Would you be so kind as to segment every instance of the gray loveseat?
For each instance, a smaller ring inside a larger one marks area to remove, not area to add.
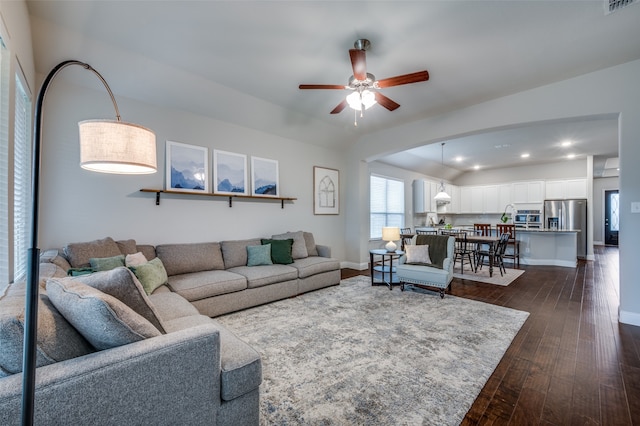
[[[299,232],[274,236],[270,239],[292,240],[292,263],[248,266],[247,246],[262,245],[260,239],[187,244],[139,245],[132,240],[115,242],[110,238],[85,243],[69,244],[62,250],[48,250],[41,255],[35,424],[77,424],[116,425],[129,424],[250,425],[259,423],[259,386],[262,380],[262,366],[259,353],[211,317],[258,305],[327,286],[340,284],[339,261],[329,258],[329,248],[315,245],[312,234]],[[0,425],[20,424],[22,343],[25,283],[12,284],[0,300]],[[147,295],[147,279],[138,279],[131,269],[122,266],[89,275],[68,277],[67,272],[88,268],[90,260],[140,254],[152,263],[156,256],[162,263],[169,279]]]

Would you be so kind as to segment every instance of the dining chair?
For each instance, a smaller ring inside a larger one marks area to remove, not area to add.
[[[469,264],[472,271],[475,271],[473,259],[474,255],[474,246],[472,242],[467,241],[467,232],[456,230],[441,230],[441,235],[446,235],[455,237],[454,262],[454,268],[459,258],[461,265],[461,274],[464,273],[464,268],[465,262]]]
[[[505,252],[502,257],[506,258],[513,259],[513,263],[514,267],[519,267],[519,258],[520,246],[519,242],[516,238],[516,229],[514,224],[497,224],[497,231],[500,236],[504,233],[509,233],[509,238]],[[508,250],[510,246],[512,246],[512,250]]]
[[[408,228],[402,228],[400,229],[401,241],[401,250],[404,251],[404,247],[407,245],[411,244],[411,242],[413,235],[412,230],[409,226]]]
[[[509,239],[510,234],[506,233],[500,235],[500,238],[496,245],[493,255],[493,265],[497,265],[499,268],[501,276],[503,276],[503,272],[506,273],[506,271],[503,259],[505,250]],[[485,257],[492,256],[488,249],[486,250],[478,250],[476,260],[476,269],[482,269],[483,262]]]
[[[487,223],[474,223],[474,231],[475,235],[486,236],[491,236],[491,225]],[[485,243],[477,243],[474,252],[474,256],[476,260],[476,270],[478,266],[478,261],[480,256],[479,252],[482,251],[488,253],[489,249],[489,245]]]
[[[416,231],[416,235],[437,235],[437,231],[435,230],[431,230],[417,229]]]

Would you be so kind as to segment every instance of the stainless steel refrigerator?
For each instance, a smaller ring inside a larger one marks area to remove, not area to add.
[[[579,230],[577,234],[577,254],[578,258],[586,258],[587,254],[587,199],[573,199],[569,200],[544,200],[544,226],[551,229],[556,228],[560,230],[566,229]]]

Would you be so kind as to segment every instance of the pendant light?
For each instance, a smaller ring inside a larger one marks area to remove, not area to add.
[[[443,180],[441,178],[439,192],[436,194],[434,198],[437,204],[445,204],[450,203],[451,199],[450,195],[445,192],[445,189]],[[443,167],[444,165],[444,160],[443,162],[444,154],[443,156],[444,147],[445,143],[443,142],[441,145],[441,163]]]

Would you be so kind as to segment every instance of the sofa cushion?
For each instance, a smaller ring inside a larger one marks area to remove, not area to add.
[[[137,245],[137,252],[141,252],[145,257],[148,261],[156,257],[156,251],[154,246],[152,245]]]
[[[56,265],[60,267],[65,273],[72,267],[66,258],[62,256],[60,250],[56,249],[48,249],[41,253],[40,258],[40,263],[51,263]]]
[[[291,266],[295,267],[298,271],[298,278],[304,278],[318,274],[323,272],[339,270],[341,265],[337,259],[314,256],[303,259],[297,259]]]
[[[291,254],[292,252],[293,239],[280,240],[270,239],[262,239],[261,241],[262,245],[271,244],[271,252],[272,262],[275,264],[291,264],[294,260]]]
[[[46,294],[39,293],[38,315],[36,365],[38,367],[81,356],[94,352],[94,350],[89,343],[58,311],[53,305]],[[11,285],[0,301],[0,370],[4,371],[4,375],[22,373],[22,362],[25,313],[25,283]]]
[[[260,355],[257,351],[218,322],[212,319],[211,321],[217,325],[220,331],[221,363],[221,398],[226,401],[230,401],[251,391],[258,388],[262,380],[262,367]]]
[[[303,231],[296,232],[289,232],[281,234],[273,235],[271,239],[281,240],[292,239],[293,241],[291,255],[293,259],[297,259],[304,258],[308,257],[308,253],[304,236]]]
[[[193,301],[228,293],[244,290],[247,288],[247,282],[244,276],[227,271],[216,270],[214,271],[205,271],[171,276],[169,279],[169,287],[174,291],[189,301]]]
[[[151,294],[159,287],[168,283],[168,275],[160,258],[155,258],[145,263],[140,265],[130,267],[142,285],[147,295]]]
[[[121,254],[119,247],[111,237],[107,237],[103,239],[77,243],[71,243],[64,247],[63,252],[72,267],[77,268],[86,267],[90,266],[90,258],[103,258],[115,256]]]
[[[247,266],[247,252],[246,247],[250,245],[259,245],[261,244],[259,239],[247,239],[245,240],[233,240],[221,242],[221,247],[224,259],[225,270],[226,269],[239,266]]]
[[[73,279],[81,282],[118,299],[150,322],[160,331],[165,332],[164,327],[153,304],[148,297],[140,282],[130,270],[124,267],[120,267],[109,271],[99,272],[86,276],[74,277]]]
[[[318,252],[316,246],[315,240],[313,234],[309,232],[303,232],[303,234],[307,251],[309,257],[310,256],[318,256]]]
[[[112,348],[143,340],[152,337],[160,336],[161,334],[151,323],[116,298],[100,291],[73,278],[54,278],[47,281],[47,294],[54,305],[60,312],[96,349],[101,350]]]
[[[161,259],[169,276],[177,275],[195,272],[214,270],[221,270],[225,268],[219,243],[215,242],[207,243],[169,244],[156,246],[156,256]]]
[[[181,296],[179,294],[169,291],[165,291],[163,292],[156,292],[150,295],[149,298],[157,312],[167,333],[173,331],[169,326],[168,322],[174,319],[188,316],[199,315],[199,311],[194,306]]]
[[[271,259],[271,244],[265,245],[250,245],[246,247],[247,253],[247,266],[251,267],[253,266],[270,265],[273,263]]]
[[[289,265],[272,264],[254,267],[242,266],[229,269],[229,271],[245,276],[247,280],[247,288],[256,288],[275,283],[298,279],[298,273],[297,269]]]
[[[127,240],[120,240],[116,241],[117,246],[118,245],[120,252],[124,255],[136,253],[138,251],[136,241],[133,239],[129,239]]]
[[[103,258],[90,258],[90,262],[91,268],[95,271],[105,271],[113,269],[117,267],[125,266],[125,256],[121,254],[116,256]]]

